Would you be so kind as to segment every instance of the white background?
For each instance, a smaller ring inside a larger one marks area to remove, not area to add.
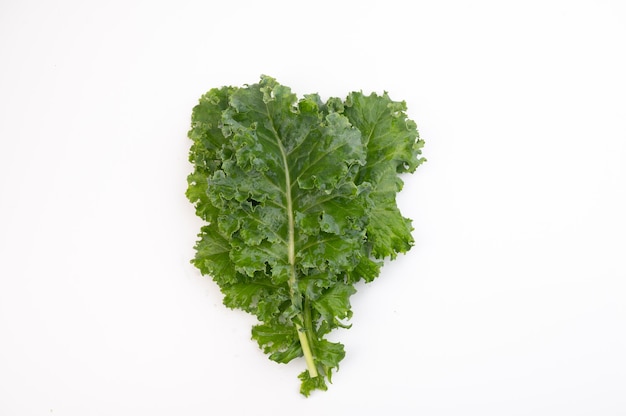
[[[319,415],[360,414],[419,415],[626,415],[626,6],[621,0],[461,1],[150,1],[116,0],[106,2],[2,0],[0,4],[0,415]],[[189,118],[198,97],[210,88],[256,82],[261,74],[271,75],[300,95],[312,92],[343,97],[351,90],[388,91],[393,99],[405,100],[424,140],[427,162],[408,178],[399,202],[405,215],[414,219],[416,245],[409,253],[386,265],[378,281],[360,287],[353,299],[353,328],[332,335],[346,345],[347,355],[328,392],[300,397],[296,376],[305,367],[301,360],[282,366],[267,360],[250,338],[251,316],[223,308],[218,288],[189,264],[200,222],[185,198]]]

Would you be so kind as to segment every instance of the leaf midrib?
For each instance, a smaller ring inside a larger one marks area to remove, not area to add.
[[[288,222],[287,254],[289,264],[291,269],[290,274],[290,286],[295,288],[295,224],[293,212],[293,205],[291,189],[290,185],[291,181],[290,176],[290,170],[286,152],[281,139],[275,127],[274,123],[269,110],[266,105],[267,112],[265,113],[270,121],[270,126],[282,158],[285,178],[285,186],[284,193],[286,201],[286,207]]]
[[[297,282],[295,264],[295,227],[291,187],[290,170],[286,152],[281,139],[275,127],[274,122],[269,110],[267,103],[265,102],[266,112],[283,161],[285,176],[285,188],[286,204],[288,220],[288,255],[289,271],[290,275],[288,284],[292,303],[296,302],[296,288]],[[302,317],[304,328],[295,322],[296,331],[299,339],[310,377],[314,378],[318,376],[316,365],[307,334],[310,329],[310,316],[308,321]]]

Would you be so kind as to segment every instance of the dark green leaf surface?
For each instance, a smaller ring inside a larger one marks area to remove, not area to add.
[[[419,157],[423,143],[418,137],[415,123],[406,117],[404,103],[391,101],[387,95],[351,93],[345,101],[333,97],[325,103],[314,93],[299,100],[289,88],[264,75],[258,83],[240,88],[226,87],[211,90],[201,97],[192,114],[190,161],[195,168],[188,178],[187,198],[195,205],[197,215],[208,223],[201,230],[193,263],[204,274],[211,275],[223,292],[225,306],[244,310],[257,316],[260,323],[252,329],[252,336],[272,360],[283,363],[304,355],[308,370],[301,375],[301,392],[307,396],[314,389],[324,389],[345,354],[343,345],[326,340],[324,336],[351,317],[350,298],[356,291],[354,284],[360,280],[369,282],[378,276],[383,259],[408,251],[413,243],[411,222],[400,214],[395,199],[403,184],[397,174],[414,171],[423,160]]]

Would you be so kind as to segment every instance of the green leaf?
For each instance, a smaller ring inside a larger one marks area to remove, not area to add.
[[[331,369],[339,367],[339,363],[345,356],[345,351],[344,346],[340,343],[333,342],[323,339],[316,344],[314,349],[316,356],[316,358],[323,372],[329,381],[330,383],[332,380],[332,374]]]
[[[269,358],[277,362],[286,363],[297,357],[302,356],[302,350],[296,332],[295,327],[286,325],[275,324],[264,324],[254,326],[252,330],[252,336],[258,343],[265,353],[269,354]]]
[[[350,307],[349,297],[355,293],[356,293],[356,289],[351,285],[338,282],[335,285],[329,288],[317,299],[312,302],[313,307],[317,310],[326,321],[331,322],[341,319],[351,318],[352,314]]]
[[[315,390],[321,390],[326,391],[328,388],[325,381],[324,376],[321,375],[316,377],[312,377],[308,371],[305,371],[298,376],[301,380],[301,384],[300,393],[307,397],[310,396],[311,392]]]
[[[289,294],[285,288],[273,284],[263,279],[250,279],[246,281],[241,277],[241,282],[230,285],[222,285],[222,291],[224,294],[224,304],[233,309],[238,308],[256,315],[262,321],[268,321],[272,319],[281,312],[285,304],[289,302]]]
[[[192,127],[188,134],[189,138],[193,141],[189,154],[189,159],[194,165],[195,170],[188,178],[188,185],[187,196],[196,206],[198,216],[207,221],[211,221],[214,215],[218,213],[208,201],[207,190],[207,179],[221,164],[219,152],[227,141],[222,133],[221,124],[222,113],[228,106],[228,99],[232,91],[228,86],[220,89],[213,89],[202,96],[192,112]]]
[[[199,235],[200,239],[195,245],[196,255],[192,262],[203,274],[210,274],[218,284],[223,285],[237,282],[237,273],[234,264],[230,258],[230,253],[232,248],[227,238],[221,234],[214,224],[203,226]]]
[[[362,132],[367,148],[367,165],[360,171],[359,181],[371,184],[372,192],[367,196],[370,209],[369,223],[367,229],[368,240],[372,245],[372,254],[377,258],[396,257],[397,253],[403,253],[409,250],[413,243],[411,222],[402,216],[396,205],[396,194],[402,189],[403,183],[397,174],[403,172],[412,172],[425,160],[419,157],[423,143],[419,138],[415,123],[406,116],[406,103],[392,101],[386,93],[381,96],[374,94],[366,96],[361,93],[351,93],[347,98],[344,113],[351,123]]]
[[[284,363],[303,355],[308,368],[301,376],[301,392],[307,396],[314,388],[323,390],[346,353],[342,344],[328,341],[325,336],[352,316],[349,299],[356,291],[353,284],[361,280],[371,283],[379,274],[383,259],[408,251],[412,245],[411,224],[398,210],[395,199],[403,184],[398,174],[413,171],[424,161],[420,157],[422,145],[414,123],[405,115],[405,103],[392,101],[387,95],[352,93],[344,100],[332,96],[324,103],[317,94],[309,94],[300,99],[287,87],[264,75],[258,83],[241,87],[224,87],[206,92],[193,109],[189,137],[192,141],[189,156],[194,171],[188,176],[187,198],[195,205],[196,214],[206,222],[201,231],[192,263],[204,274],[211,275],[223,293],[225,306],[241,309],[255,315],[260,321],[252,330],[252,336],[273,361]]]

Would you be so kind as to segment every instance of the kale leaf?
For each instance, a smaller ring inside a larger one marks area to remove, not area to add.
[[[254,314],[260,323],[252,328],[252,337],[272,360],[283,364],[304,355],[307,368],[300,376],[302,394],[307,396],[315,389],[325,390],[345,353],[343,345],[324,338],[333,329],[349,327],[346,323],[352,316],[350,298],[356,291],[354,284],[361,280],[369,283],[378,276],[383,260],[408,251],[413,244],[411,221],[402,216],[396,204],[396,195],[404,185],[398,174],[414,171],[424,160],[420,155],[424,142],[420,139],[414,122],[407,118],[405,102],[393,102],[387,94],[367,96],[360,92],[351,92],[345,100],[330,98],[324,103],[318,94],[309,94],[300,99],[287,87],[268,76],[262,76],[258,84],[212,89],[202,96],[192,112],[192,124],[188,136],[193,142],[188,156],[195,169],[188,177],[187,197],[194,204],[197,215],[205,221],[195,246],[196,254],[192,262],[202,273],[211,276],[224,294],[224,305]]]

